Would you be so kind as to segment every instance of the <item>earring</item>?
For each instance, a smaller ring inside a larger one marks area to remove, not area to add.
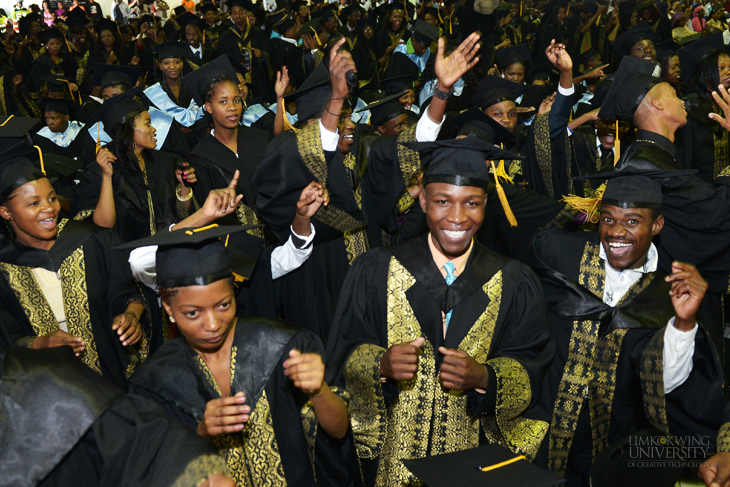
[[[169,320],[171,323],[175,323],[175,319],[171,316],[170,315]]]
[[[136,142],[133,142],[132,148],[134,152],[135,149],[136,151]]]

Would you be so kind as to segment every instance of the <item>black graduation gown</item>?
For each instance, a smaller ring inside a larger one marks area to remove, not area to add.
[[[556,345],[555,359],[544,383],[542,407],[553,416],[549,440],[537,461],[556,473],[588,471],[591,445],[593,459],[610,444],[627,435],[652,426],[666,434],[711,437],[719,425],[723,406],[722,373],[716,352],[702,324],[696,335],[692,372],[684,383],[668,394],[663,393],[663,337],[668,321],[674,314],[663,272],[647,273],[632,286],[615,308],[603,304],[605,273],[604,261],[599,258],[600,244],[596,233],[564,234],[552,231],[540,231],[534,240],[535,266],[542,279],[550,316],[551,333]],[[573,438],[577,431],[587,432],[582,441]],[[573,460],[582,453],[583,461]],[[588,400],[583,399],[587,388]]]
[[[318,121],[306,126],[297,133],[286,131],[278,135],[267,147],[256,170],[252,182],[258,192],[256,206],[265,223],[281,244],[287,240],[301,191],[312,181],[318,181],[329,191],[330,205],[320,207],[311,221],[316,231],[312,256],[300,267],[280,279],[283,289],[284,317],[312,330],[324,341],[327,337],[331,318],[346,274],[352,261],[367,250],[368,243],[364,230],[366,219],[357,198],[358,188],[353,189],[354,171],[346,167],[342,154],[337,150],[325,153],[322,148]]]
[[[231,396],[242,391],[252,412],[243,432],[221,435],[212,440],[227,460],[238,485],[256,486],[260,485],[323,486],[343,486],[354,485],[347,472],[331,467],[341,465],[336,443],[323,430],[319,430],[312,408],[305,406],[307,398],[284,373],[283,363],[292,349],[323,355],[322,343],[309,331],[296,329],[280,321],[257,318],[239,319],[234,331],[235,335],[231,357]],[[200,356],[181,336],[171,340],[149,359],[130,380],[132,391],[153,400],[162,406],[168,414],[194,430],[202,420],[208,402],[222,396],[209,370]],[[316,440],[314,451],[307,444]],[[315,465],[313,470],[311,454]]]
[[[51,73],[68,78],[74,83],[76,80],[76,75],[77,65],[76,60],[72,54],[68,53],[59,53],[61,60],[57,65],[47,53],[43,53],[34,60],[30,68],[29,76],[27,78],[28,86],[31,93],[40,97],[43,84],[42,77]]]
[[[271,48],[271,66],[274,73],[278,72],[286,65],[289,77],[293,84],[299,88],[307,77],[304,68],[303,54],[304,52],[302,47],[295,45],[280,38],[274,38],[270,40]]]
[[[154,226],[154,232],[165,230],[172,224],[180,221],[188,216],[185,205],[178,201],[175,193],[178,183],[175,176],[178,160],[175,155],[162,151],[146,151],[146,172],[149,183],[145,184],[142,172],[137,168],[131,170],[117,163],[113,177],[114,197],[117,215],[115,232],[126,242],[149,236]],[[86,167],[81,181],[77,187],[78,191],[72,210],[75,215],[82,213],[83,218],[89,218],[97,204],[101,189],[102,177],[101,169],[93,160]],[[149,209],[147,193],[148,189],[153,204],[154,220],[152,220]]]
[[[266,33],[256,26],[247,27],[247,32],[241,33],[236,27],[232,26],[220,34],[218,39],[217,50],[219,54],[229,54],[233,56],[234,60],[246,66],[250,71],[244,76],[252,91],[253,95],[261,98],[268,102],[273,101],[274,93],[272,89],[273,84],[269,77],[269,45]],[[262,57],[258,58],[253,54],[253,49],[258,49],[262,51]],[[248,51],[249,63],[244,62],[244,50]]]
[[[82,160],[85,139],[89,137],[87,128],[83,127],[68,147],[61,147],[50,140],[37,134],[33,138],[34,144],[38,146],[45,155],[47,153],[54,154],[72,159]],[[80,170],[68,176],[61,176],[54,182],[53,186],[57,193],[70,200],[74,199],[76,188],[75,180],[80,178]]]
[[[699,178],[709,184],[726,167],[730,166],[730,137],[727,131],[716,122],[708,118],[708,114],[712,112],[712,104],[695,93],[684,98],[687,114],[687,123],[676,132],[676,143],[679,149],[678,158],[682,166],[687,169],[697,169]]]
[[[63,220],[56,242],[50,251],[28,248],[14,241],[7,245],[0,254],[0,303],[6,312],[0,332],[0,348],[4,350],[17,345],[29,346],[32,338],[50,333],[60,328],[48,304],[30,270],[33,266],[60,273],[63,289],[64,305],[69,333],[83,338],[88,347],[79,359],[98,373],[118,386],[126,389],[126,378],[162,341],[150,322],[159,323],[159,313],[153,292],[142,291],[134,283],[127,262],[127,255],[110,249],[122,243],[112,230],[103,230],[91,224],[70,220]],[[142,321],[145,337],[135,346],[122,347],[117,334],[111,328],[112,318],[124,312],[131,299],[144,303],[147,310]]]
[[[373,49],[372,44],[363,39],[358,39],[353,48],[351,53],[356,66],[359,85],[360,89],[364,91],[373,91],[380,88],[379,77],[379,72],[376,54]]]
[[[202,53],[199,60],[190,47],[181,49],[182,54],[185,62],[191,70],[194,70],[218,57],[217,51],[211,42],[201,43]]]
[[[542,293],[536,276],[524,265],[496,254],[475,242],[463,273],[449,287],[434,262],[425,236],[395,247],[373,249],[356,260],[344,284],[327,347],[337,385],[346,389],[351,396],[350,413],[358,451],[366,474],[378,469],[379,485],[402,485],[413,477],[398,460],[415,458],[472,448],[487,442],[498,442],[530,458],[534,456],[547,429],[548,417],[533,416],[532,411],[538,401],[541,380],[553,356]],[[443,356],[437,351],[439,346],[466,351],[478,362],[487,366],[489,377],[486,393],[448,391],[439,386],[438,375]],[[387,348],[400,343],[412,341],[422,336],[426,339],[419,358],[418,374],[413,381],[380,381],[380,360]],[[448,333],[444,339],[442,312],[452,312]]]
[[[157,404],[144,398],[128,395],[80,365],[68,346],[42,350],[12,349],[0,355],[0,396],[4,398],[0,408],[0,425],[4,447],[0,452],[0,462],[3,466],[3,482],[9,485],[37,485],[43,487],[82,485],[86,486],[129,487],[196,486],[211,474],[225,472],[225,463],[215,452],[209,442],[191,432],[178,422],[169,419]]]
[[[27,83],[22,83],[17,86],[17,96],[14,92],[15,86],[13,82],[14,75],[20,74],[13,69],[0,66],[0,87],[3,91],[0,95],[0,113],[8,115],[24,116],[34,118],[41,118],[44,116],[37,105],[26,90]]]

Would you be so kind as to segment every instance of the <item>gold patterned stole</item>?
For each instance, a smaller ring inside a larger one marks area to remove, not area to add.
[[[345,245],[348,256],[348,260],[351,264],[355,257],[367,251],[367,241],[364,233],[359,237],[354,237],[354,235],[365,231],[364,225],[356,219],[335,205],[331,204],[327,206],[321,206],[314,215],[315,219],[345,234]],[[319,123],[312,123],[301,129],[297,134],[297,148],[304,165],[311,174],[323,187],[327,190],[327,166],[321,141]],[[349,169],[355,169],[355,160],[353,156],[349,159],[345,158],[344,163]],[[358,188],[354,195],[357,204],[361,209],[361,195]]]
[[[252,208],[242,202],[240,202],[236,208],[236,216],[239,222],[243,225],[262,225],[262,222]],[[264,239],[264,232],[263,228],[253,228],[245,231],[246,233]]]
[[[730,422],[725,422],[721,427],[718,433],[717,442],[717,452],[730,452]]]
[[[549,196],[555,197],[552,178],[554,161],[552,155],[552,148],[550,136],[549,118],[549,114],[535,116],[534,125],[534,129],[535,151],[538,169]],[[565,137],[565,159],[567,162],[567,178],[569,182],[569,193],[575,193],[574,185],[572,177],[572,168],[573,150],[570,142],[570,138]]]
[[[283,487],[287,485],[275,436],[268,398],[265,389],[256,404],[252,405],[250,417],[242,432],[219,435],[213,439],[213,443],[226,459],[232,475],[238,486],[275,487]],[[196,353],[193,358],[207,381],[221,398],[221,391],[212,373],[200,355]],[[232,387],[237,369],[237,346],[233,345],[231,350],[230,369],[230,379]]]
[[[714,157],[713,174],[713,178],[717,177],[722,173],[725,168],[729,167],[730,163],[730,138],[726,130],[721,130],[720,135],[713,130],[713,153]]]
[[[148,177],[145,164],[145,168],[140,168],[143,176],[148,207],[148,212],[150,231],[150,235],[152,236],[156,234],[156,222],[155,218],[153,202],[151,194],[149,187]]]
[[[369,244],[367,238],[367,233],[364,225],[357,230],[344,232],[345,247],[349,264],[352,264],[355,259],[369,250]],[[343,158],[344,165],[351,173],[355,173],[357,169],[357,162],[352,152],[348,152]],[[362,210],[362,195],[361,186],[359,183],[353,192],[358,207]]]
[[[237,43],[242,54],[245,49],[249,52],[249,56],[253,58],[253,51],[250,40],[246,41],[251,28],[251,26],[247,24],[246,31],[241,35],[238,31],[238,29],[233,26],[229,28],[237,37]],[[251,70],[249,70],[245,73],[244,77],[247,84],[252,84],[252,77]]]
[[[398,202],[398,207],[401,214],[402,214],[412,207],[415,201],[408,190],[414,179],[419,175],[422,166],[420,157],[418,152],[404,145],[407,142],[416,142],[416,125],[400,132],[397,137],[397,157],[401,175],[405,186],[405,190]]]
[[[376,483],[377,487],[409,485],[421,485],[403,465],[400,459],[411,459],[468,449],[479,445],[480,422],[469,417],[466,411],[466,392],[446,389],[441,386],[436,369],[435,352],[433,344],[426,340],[419,358],[418,371],[414,380],[398,382],[399,392],[397,400],[387,409],[385,432]],[[408,299],[406,293],[416,282],[415,278],[394,256],[390,262],[388,274],[387,312],[388,346],[412,341],[424,335]],[[468,352],[478,363],[486,363],[501,303],[502,283],[502,272],[498,271],[482,288],[489,301],[484,311],[459,345],[459,349]]]
[[[83,339],[86,345],[80,356],[81,361],[97,373],[101,374],[98,354],[90,318],[83,244],[63,261],[58,272],[61,283],[64,308],[68,333]],[[33,275],[31,268],[7,263],[0,263],[0,271],[13,291],[18,301],[23,308],[36,336],[44,336],[60,329],[58,321]],[[59,235],[68,220],[64,219],[59,224]]]

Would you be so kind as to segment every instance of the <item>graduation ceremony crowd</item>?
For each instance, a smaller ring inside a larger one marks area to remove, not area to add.
[[[727,296],[730,285],[730,4],[651,0],[501,0],[392,1],[248,0],[163,2],[113,0],[111,13],[91,0],[16,6],[6,14],[0,68],[0,486],[433,486],[462,485],[675,486],[730,487],[730,424]]]

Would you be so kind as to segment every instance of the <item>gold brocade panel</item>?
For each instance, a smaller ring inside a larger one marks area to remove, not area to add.
[[[349,265],[351,265],[355,259],[369,250],[369,244],[367,238],[366,228],[362,225],[359,229],[352,231],[344,231],[345,247]],[[350,151],[343,157],[343,162],[346,168],[351,171],[356,171],[356,161],[354,156]],[[360,185],[353,191],[358,208],[362,209],[362,193]]]
[[[644,409],[646,415],[651,424],[665,435],[669,435],[665,395],[663,366],[664,332],[658,332],[651,337],[641,356],[640,371],[640,377]]]
[[[725,168],[730,167],[730,138],[727,131],[722,130],[720,135],[713,131],[713,151],[714,155],[713,178],[717,177],[722,173]]]
[[[730,452],[730,423],[725,422],[721,427],[718,434],[717,443],[717,452]]]
[[[84,352],[79,356],[82,362],[97,373],[101,374],[98,354],[91,324],[88,299],[83,245],[77,249],[63,261],[58,272],[61,283],[68,334],[82,338],[86,344]],[[6,263],[0,263],[0,270],[23,308],[36,336],[44,336],[60,329],[57,321],[30,268]]]
[[[188,487],[192,485],[198,485],[210,476],[217,473],[221,473],[225,475],[231,475],[224,460],[219,454],[207,454],[200,456],[188,464],[185,470],[171,485],[171,487]]]
[[[241,202],[240,202],[236,208],[236,216],[239,222],[243,225],[262,225],[261,221],[253,210],[253,209]],[[263,228],[253,228],[246,231],[250,235],[264,239]]]

